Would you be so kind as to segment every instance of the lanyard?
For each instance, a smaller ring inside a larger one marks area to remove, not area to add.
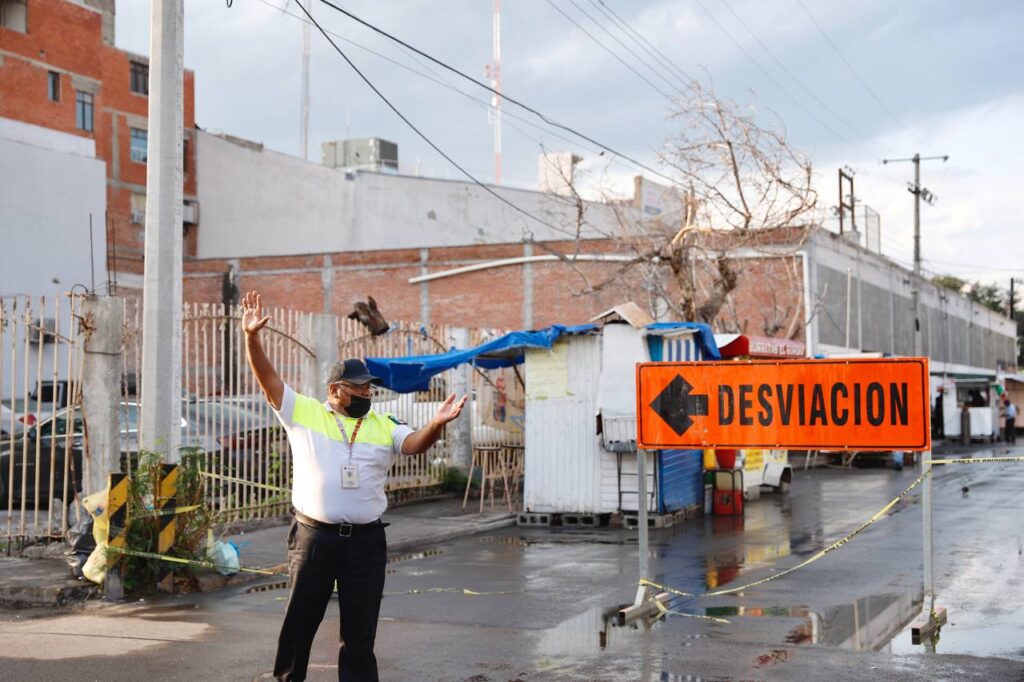
[[[338,417],[337,413],[334,413],[335,418],[344,441],[347,445],[348,451],[348,462],[351,462],[352,454],[355,441],[359,430],[364,420],[362,417],[358,419],[354,428],[351,439],[348,438],[342,420]]]

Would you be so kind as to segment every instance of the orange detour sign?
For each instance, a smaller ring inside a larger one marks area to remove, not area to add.
[[[650,449],[692,447],[890,450],[926,450],[930,448],[928,358],[901,358],[897,359],[788,360],[670,363],[641,363],[637,365],[638,447]]]

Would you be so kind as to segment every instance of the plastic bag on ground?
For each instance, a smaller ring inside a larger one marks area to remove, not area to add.
[[[207,553],[207,560],[215,566],[215,570],[220,574],[224,576],[228,576],[233,575],[239,572],[240,566],[239,548],[234,543],[218,540],[214,541],[212,529],[208,534]]]

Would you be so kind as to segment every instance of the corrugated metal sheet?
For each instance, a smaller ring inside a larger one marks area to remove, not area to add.
[[[601,507],[601,459],[603,452],[596,431],[597,387],[601,366],[601,340],[599,336],[578,335],[558,343],[567,343],[568,396],[543,400],[532,400],[527,396],[524,492],[524,507],[527,511],[558,513],[564,512],[601,513],[608,511]],[[526,355],[526,380],[529,387],[531,359],[549,351],[531,350]]]
[[[658,513],[666,513],[676,511],[695,504],[703,503],[704,490],[703,485],[703,454],[701,450],[664,450],[659,452],[658,501]]]
[[[696,343],[695,332],[691,330],[682,330],[670,335],[651,335],[647,337],[649,349],[652,361],[677,362],[704,360],[700,345]]]

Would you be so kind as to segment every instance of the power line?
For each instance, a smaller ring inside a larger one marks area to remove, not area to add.
[[[408,119],[373,83],[351,60],[301,3],[297,3],[309,20],[318,30],[352,69],[366,84],[397,116],[425,142],[475,184],[514,210],[534,221],[558,232],[566,231],[557,227],[538,217],[498,194],[490,187],[484,184],[447,154]]]
[[[657,66],[654,67],[630,47],[624,43],[605,26],[593,17],[574,0],[568,0],[576,9],[616,42],[620,46],[635,58],[639,62],[656,74],[673,90],[678,94],[681,94],[677,85],[667,79]],[[547,1],[554,6],[551,0]],[[565,16],[565,12],[560,12]],[[674,100],[672,104],[677,104]]]
[[[727,0],[721,0],[721,2],[747,32],[769,56],[802,90],[813,98],[820,106],[837,120],[870,144],[875,144],[875,142],[835,111],[789,69],[758,36],[732,7]]]
[[[336,38],[435,84],[439,85],[460,95],[470,101],[487,110],[491,109],[491,105],[488,101],[475,97],[453,85],[442,77],[431,73],[426,73],[394,59],[337,33],[328,30],[327,33]],[[568,143],[578,145],[578,141],[544,127],[522,116],[506,111],[505,114],[543,133]],[[302,16],[288,11],[267,0],[256,0],[261,3],[301,22],[305,25],[313,25]],[[505,121],[511,128],[527,139],[543,147],[542,142],[515,125]],[[585,150],[595,154],[600,154],[599,149],[582,146]],[[625,165],[624,161],[612,156],[609,161]]]
[[[909,133],[910,131],[896,115],[891,111],[871,88],[847,59],[812,15],[802,0],[796,0],[804,12],[830,46],[847,68],[854,76],[862,86],[889,116],[902,128]]]
[[[561,129],[586,141],[614,155],[619,156],[654,175],[674,184],[675,180],[664,173],[586,135],[571,127],[553,120],[534,108],[498,90],[408,43],[359,17],[353,13],[327,0],[319,0],[324,4],[354,21],[459,76],[486,90],[496,96],[535,115],[549,125]]]
[[[784,86],[766,69],[760,63],[706,7],[701,0],[695,0],[696,3],[711,20],[766,78],[774,84],[777,88],[797,105],[802,111],[837,138],[852,147],[869,156],[874,156],[859,145],[851,141],[841,133],[837,131],[815,114]]]
[[[621,30],[635,36],[634,40],[657,61],[679,75],[684,83],[692,82],[694,79],[681,69],[665,54],[605,4],[604,0],[589,0],[593,5],[620,26]],[[660,59],[654,55],[660,55]]]

